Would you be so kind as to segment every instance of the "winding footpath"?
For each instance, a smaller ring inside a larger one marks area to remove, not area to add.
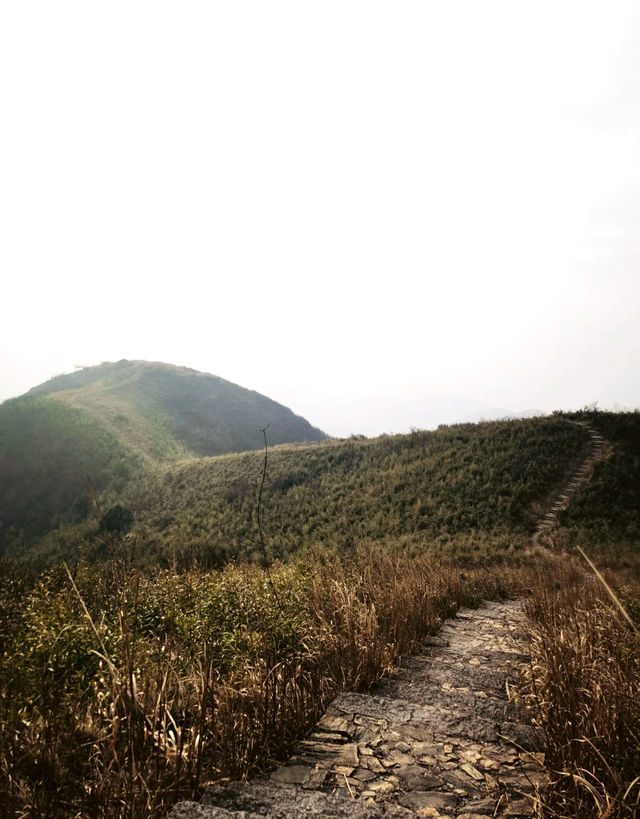
[[[558,512],[568,507],[571,498],[580,486],[589,480],[592,473],[595,462],[605,454],[607,446],[607,442],[601,434],[586,423],[574,422],[587,431],[590,439],[588,451],[578,467],[564,480],[562,484],[550,497],[547,502],[547,511],[540,520],[532,536],[531,541],[533,546],[542,545],[558,526]]]
[[[343,693],[336,698],[310,735],[298,744],[293,756],[267,778],[207,788],[200,803],[180,802],[169,814],[170,819],[209,819],[269,817],[273,819],[302,819],[307,816],[370,819],[377,817],[457,817],[461,819],[486,819],[490,817],[529,817],[534,815],[537,789],[545,782],[543,737],[530,725],[526,711],[509,700],[509,685],[516,682],[522,665],[529,661],[524,630],[524,615],[521,601],[485,602],[477,609],[460,609],[456,617],[446,621],[437,637],[428,638],[420,654],[405,658],[398,672],[379,681],[367,694]],[[590,448],[582,463],[548,499],[547,510],[531,538],[536,547],[557,525],[557,515],[583,481],[587,480],[606,443],[596,431],[588,427]]]

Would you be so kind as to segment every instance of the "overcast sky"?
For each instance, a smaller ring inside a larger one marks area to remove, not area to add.
[[[0,264],[2,302],[0,328],[0,401],[75,366],[129,358],[165,361],[211,372],[276,399],[332,434],[393,432],[450,421],[496,406],[515,410],[640,404],[640,4],[632,2],[450,2],[304,2],[135,2],[31,2],[8,0],[0,5]]]

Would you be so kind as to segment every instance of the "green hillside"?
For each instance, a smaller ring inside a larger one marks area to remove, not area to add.
[[[106,554],[108,541],[99,531],[85,480],[90,474],[105,512],[115,515],[115,529],[134,537],[138,560],[149,565],[176,560],[218,566],[230,560],[263,559],[256,521],[256,506],[264,459],[261,428],[268,424],[269,455],[261,509],[269,558],[279,558],[320,545],[340,552],[365,542],[399,542],[417,552],[427,550],[474,562],[526,546],[540,505],[585,454],[589,435],[576,421],[587,421],[602,431],[612,445],[606,457],[596,464],[593,480],[578,491],[568,510],[560,515],[559,543],[604,548],[637,548],[640,529],[640,414],[589,411],[539,418],[457,425],[403,435],[332,440],[281,405],[215,377],[168,365],[121,361],[54,378],[20,398],[0,404],[0,551],[16,556],[73,557],[81,547],[95,557]]]
[[[486,548],[497,552],[525,543],[532,524],[533,503],[543,500],[583,453],[588,437],[584,429],[560,417],[446,426],[437,430],[371,439],[354,439],[301,446],[278,446],[268,452],[268,472],[263,495],[263,523],[272,556],[277,557],[320,544],[341,551],[364,541],[401,541],[419,551],[426,547],[476,558],[486,558]],[[263,462],[262,453],[245,454],[192,460],[158,472],[124,499],[136,516],[135,528],[150,558],[177,553],[195,554],[202,561],[225,562],[228,558],[259,558],[255,509]]]
[[[14,552],[26,550],[37,537],[62,524],[74,524],[86,517],[90,505],[85,476],[90,475],[106,506],[117,502],[128,483],[146,478],[163,465],[189,458],[254,449],[262,445],[261,428],[269,423],[269,435],[274,442],[319,441],[327,436],[278,402],[217,377],[171,365],[125,360],[115,363],[107,363],[67,375],[58,376],[19,397],[0,404],[0,554],[10,543]]]
[[[19,551],[45,532],[62,521],[75,522],[83,520],[90,510],[90,499],[85,478],[89,473],[98,491],[117,498],[132,478],[141,472],[142,460],[94,417],[70,405],[46,396],[7,400],[0,407],[0,554],[4,544],[12,542]]]

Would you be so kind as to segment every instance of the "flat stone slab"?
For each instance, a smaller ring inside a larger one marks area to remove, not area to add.
[[[415,814],[400,806],[379,806],[372,802],[348,800],[318,791],[314,792],[305,791],[292,786],[278,785],[258,780],[250,783],[233,783],[226,787],[215,786],[208,789],[200,803],[188,802],[178,803],[169,814],[170,819],[227,819],[231,817],[246,819],[257,819],[262,816],[271,819],[305,819],[310,816],[329,819],[377,819],[384,816],[390,819],[408,819]]]

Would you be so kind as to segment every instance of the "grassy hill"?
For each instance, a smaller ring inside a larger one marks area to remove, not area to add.
[[[323,440],[327,436],[282,405],[254,391],[248,390],[216,376],[168,364],[123,360],[116,363],[106,363],[71,374],[59,376],[29,391],[26,396],[49,395],[96,416],[106,426],[112,428],[120,440],[143,457],[163,461],[189,456],[202,456],[255,449],[262,445],[261,428],[270,423],[270,435],[274,443]]]
[[[215,377],[168,365],[123,361],[57,377],[0,407],[0,549],[12,555],[74,556],[80,544],[93,557],[106,553],[107,541],[98,531],[85,478],[90,475],[105,511],[122,510],[141,562],[150,565],[177,559],[186,566],[195,558],[203,565],[216,566],[231,560],[262,559],[255,513],[263,464],[261,427],[268,423],[269,455],[262,510],[269,558],[283,557],[320,545],[341,552],[364,542],[399,542],[416,552],[428,550],[471,563],[502,556],[527,544],[537,507],[584,455],[589,435],[574,421],[585,420],[599,428],[613,445],[608,457],[597,463],[592,481],[578,492],[569,509],[560,516],[560,538],[570,546],[636,549],[640,531],[640,414],[589,412],[451,426],[403,435],[331,440],[279,404]]]
[[[268,470],[263,495],[263,523],[271,557],[282,557],[319,544],[342,552],[366,541],[400,541],[417,551],[428,549],[476,560],[524,545],[533,522],[533,503],[543,500],[583,454],[588,437],[584,429],[560,417],[446,426],[437,430],[369,439],[334,440],[316,444],[275,446],[268,454]],[[189,460],[158,471],[134,487],[122,501],[135,512],[135,528],[149,561],[180,555],[194,556],[210,566],[232,559],[261,559],[256,521],[256,504],[263,464],[263,453],[251,453]]]
[[[546,498],[582,459],[588,447],[588,432],[574,421],[587,421],[605,435],[612,446],[596,465],[592,480],[577,491],[568,509],[560,515],[559,543],[627,554],[640,548],[640,413],[582,413],[539,418],[447,426],[435,430],[371,439],[332,440],[310,445],[282,445],[270,449],[262,503],[263,529],[270,557],[279,558],[320,545],[341,553],[365,542],[401,543],[414,552],[429,551],[475,563],[502,557],[525,545]],[[150,562],[178,555],[194,556],[207,565],[218,565],[230,559],[261,559],[255,509],[263,464],[263,452],[248,453],[190,460],[153,473],[122,500],[135,513],[135,530]]]
[[[0,404],[0,553],[10,542],[18,552],[26,548],[37,537],[62,524],[73,524],[86,518],[90,505],[85,476],[90,475],[106,505],[117,502],[127,485],[153,473],[159,467],[189,458],[252,449],[262,446],[261,428],[268,424],[273,442],[318,441],[327,437],[289,409],[264,396],[214,376],[171,365],[125,360],[115,363],[107,363],[67,375],[58,376],[19,397]]]

